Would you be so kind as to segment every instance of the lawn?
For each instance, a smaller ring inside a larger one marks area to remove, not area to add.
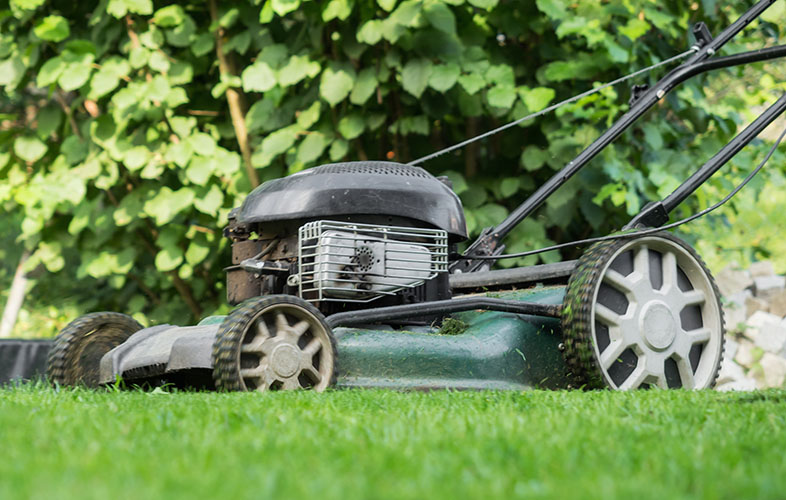
[[[53,390],[41,385],[0,390],[0,499],[55,498],[267,498],[271,499],[316,498],[580,498],[785,498],[786,487],[786,391],[740,394],[672,391],[606,392],[447,392],[337,391],[320,394],[306,393],[235,394]]]

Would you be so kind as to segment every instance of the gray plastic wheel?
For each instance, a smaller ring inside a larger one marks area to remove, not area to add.
[[[277,295],[251,299],[238,306],[222,323],[213,346],[214,381],[218,390],[239,391],[257,391],[307,389],[322,391],[335,383],[336,345],[333,335],[322,314],[314,307],[300,298],[286,295]]]
[[[566,293],[562,318],[567,360],[581,381],[592,387],[606,387],[622,390],[650,387],[704,389],[714,385],[721,364],[724,341],[724,325],[718,290],[711,275],[700,258],[690,246],[667,232],[633,238],[613,240],[596,244],[583,255],[570,279]]]

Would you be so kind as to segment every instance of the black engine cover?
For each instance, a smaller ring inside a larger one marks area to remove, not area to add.
[[[424,223],[432,227],[447,231],[452,242],[467,239],[466,223],[460,200],[450,188],[421,168],[392,162],[368,161],[330,164],[308,169],[290,176],[269,181],[259,186],[250,193],[236,214],[237,223],[244,224],[358,215],[403,217]]]

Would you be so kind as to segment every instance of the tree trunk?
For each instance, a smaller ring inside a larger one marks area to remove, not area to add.
[[[12,284],[0,323],[0,338],[10,337],[16,322],[19,311],[22,306],[26,292],[28,279],[23,270],[25,264],[30,256],[30,252],[25,250],[22,255],[16,270]]]

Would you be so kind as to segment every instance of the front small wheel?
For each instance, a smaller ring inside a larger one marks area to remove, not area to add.
[[[668,233],[659,233],[646,236],[616,239],[595,244],[582,255],[569,281],[564,300],[562,321],[566,360],[581,382],[591,387],[607,387],[618,390],[652,387],[698,389],[711,388],[714,384],[721,364],[724,341],[724,325],[718,290],[711,275],[698,255],[689,245]]]
[[[258,391],[307,389],[322,391],[335,383],[336,341],[323,315],[313,306],[298,297],[283,295],[253,298],[238,306],[221,324],[213,346],[213,377],[217,389],[231,391]]]
[[[58,334],[50,351],[47,362],[47,377],[50,382],[65,386],[82,385],[89,387],[99,387],[100,363],[103,356],[111,350],[124,342],[134,333],[143,328],[133,317],[124,314],[111,312],[98,312],[82,316],[73,321]]]

